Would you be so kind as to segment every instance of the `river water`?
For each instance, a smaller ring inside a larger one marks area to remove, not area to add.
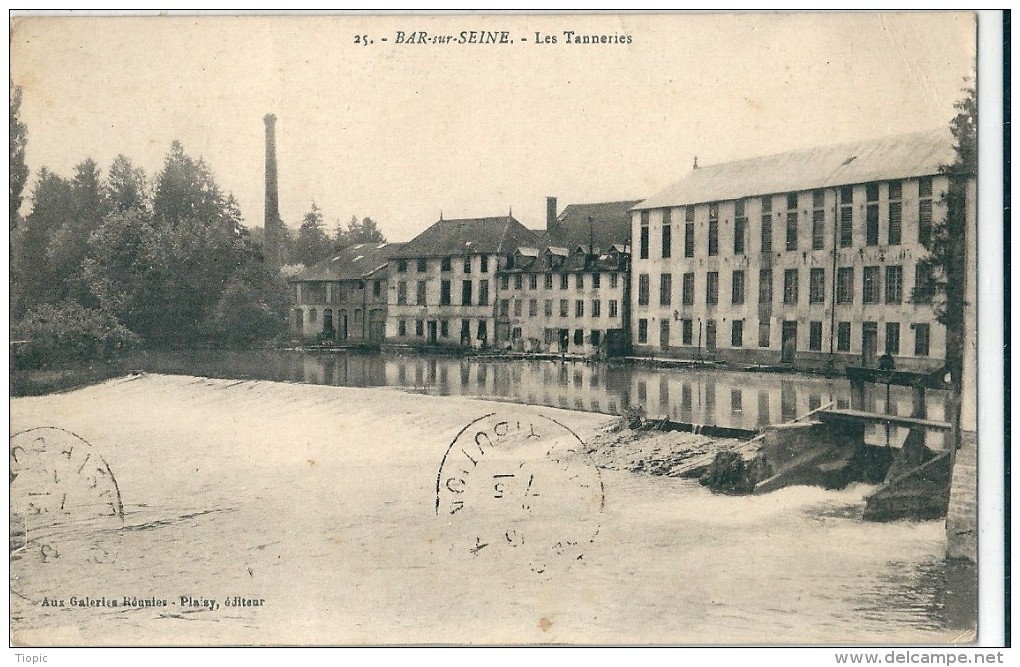
[[[579,361],[466,358],[353,352],[245,351],[193,351],[185,352],[149,352],[131,357],[133,367],[150,372],[193,375],[229,379],[258,379],[334,386],[391,387],[431,395],[472,397],[614,415],[631,406],[641,406],[649,418],[753,430],[772,424],[788,422],[822,406],[851,407],[850,388],[847,379],[798,374],[700,369],[658,368],[622,362],[587,363]],[[863,408],[876,412],[909,415],[914,408],[912,390],[905,387],[867,386]],[[907,435],[907,430],[874,425],[868,427],[865,438],[869,444],[898,446]],[[928,419],[944,419],[946,392],[928,391],[925,402]],[[944,435],[928,433],[928,446],[938,451],[944,447]]]

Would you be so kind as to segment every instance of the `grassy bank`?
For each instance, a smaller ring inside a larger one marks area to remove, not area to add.
[[[58,367],[35,369],[17,369],[12,367],[9,376],[9,389],[12,397],[38,396],[66,391],[90,385],[127,374],[129,366],[127,360],[121,360],[74,364]]]

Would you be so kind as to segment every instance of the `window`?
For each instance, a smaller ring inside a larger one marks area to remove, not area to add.
[[[579,299],[575,301],[575,317],[579,318],[584,316],[584,300]]]
[[[687,345],[693,345],[693,320],[688,318],[682,320],[681,324],[682,326],[682,344]]]
[[[799,287],[798,282],[799,277],[797,269],[786,269],[784,272],[784,304],[797,304]]]
[[[706,304],[713,305],[718,303],[718,272],[713,271],[707,273],[706,284]]]
[[[672,289],[671,274],[667,273],[663,273],[660,277],[660,305],[671,305],[671,291]]]
[[[761,250],[764,254],[772,251],[772,246],[772,197],[763,197],[761,202],[762,206],[761,243]]]
[[[440,305],[451,305],[451,280],[442,280],[441,284]]]
[[[915,356],[928,356],[930,352],[930,325],[926,323],[919,323],[914,325],[915,337]]]
[[[417,319],[415,322],[415,335],[418,337],[424,337],[424,321],[421,319]]]
[[[560,299],[560,306],[559,311],[560,317],[569,317],[569,301],[566,299]]]
[[[734,232],[734,255],[740,255],[745,253],[747,219],[745,211],[745,200],[736,200],[735,205]]]
[[[480,259],[480,273],[488,273],[488,259],[489,259],[487,255],[482,255]]]
[[[444,257],[441,261],[441,271],[452,271],[452,258],[448,257]]]
[[[520,299],[514,299],[514,317],[521,317],[523,310],[523,301]]]
[[[837,351],[847,352],[850,350],[851,330],[850,322],[839,322],[837,326]]]
[[[821,351],[822,347],[822,321],[811,321],[809,324],[809,350],[816,351]]]
[[[568,289],[568,274],[564,273],[560,275],[560,289],[564,290]]]
[[[719,210],[717,203],[709,204],[708,251],[709,256],[718,255]]]
[[[892,200],[902,200],[902,181],[890,181],[888,185],[889,199]]]
[[[499,303],[500,305],[500,315],[504,317],[509,317],[509,299],[501,299]]]
[[[902,201],[890,201],[889,205],[888,240],[888,245],[900,245],[902,238]]]
[[[477,333],[476,337],[478,340],[485,341],[487,340],[487,321],[483,319],[478,321],[477,326]]]
[[[901,303],[903,290],[903,270],[902,266],[887,266],[885,280],[885,303]]]
[[[592,274],[592,289],[599,289],[601,282],[601,274],[597,272]]]
[[[553,276],[550,272],[544,275],[544,288],[550,291],[553,287]]]
[[[786,197],[786,204],[788,210],[795,210],[798,205],[798,197],[797,193],[789,193]]]
[[[579,291],[583,290],[584,286],[584,277],[582,273],[576,274],[575,283],[576,289]]]
[[[814,209],[812,219],[812,250],[820,250],[824,248],[824,209]]]
[[[694,215],[695,211],[693,206],[687,206],[685,209],[685,249],[684,253],[685,257],[693,257],[695,249],[695,224]]]
[[[770,320],[759,320],[759,335],[758,346],[762,348],[767,348],[770,344]]]
[[[402,273],[407,272],[407,259],[401,259],[397,261],[397,272]]]
[[[406,337],[406,321],[402,319],[398,321],[398,337]]]
[[[912,300],[915,303],[931,303],[933,299],[933,294],[931,268],[928,264],[917,264],[915,272],[915,285]]]
[[[397,286],[397,305],[405,305],[407,302],[407,281],[398,281]]]
[[[544,303],[544,313],[546,317],[551,317],[553,314],[553,300],[547,298]]]
[[[879,239],[879,208],[877,203],[872,204],[868,203],[866,210],[866,242],[868,246],[873,246],[878,245]]]
[[[529,289],[533,290],[537,290],[537,274],[529,274]]]
[[[682,303],[685,305],[693,305],[695,296],[695,275],[692,271],[683,275],[682,292]]]
[[[373,297],[381,297],[382,281],[377,280],[373,282]]]
[[[518,274],[514,276],[514,289],[519,290],[523,289],[523,274]]]
[[[887,322],[885,336],[885,353],[891,355],[898,355],[900,350],[900,325],[896,322]]]
[[[641,211],[640,216],[641,225],[640,234],[640,259],[648,259],[649,255],[649,211]]]
[[[489,305],[489,280],[481,280],[479,289],[478,298],[478,305]]]
[[[813,268],[810,270],[809,283],[809,303],[823,303],[825,299],[825,272],[824,268]]]
[[[837,303],[848,304],[853,302],[854,284],[854,271],[853,267],[842,267],[837,269]]]
[[[663,209],[663,224],[661,236],[662,248],[662,258],[671,258],[671,243],[672,241],[670,209]]]
[[[537,317],[538,313],[538,303],[537,299],[529,299],[529,317]]]
[[[814,209],[824,209],[824,204],[825,194],[824,190],[819,189],[812,192],[812,203]]]
[[[417,264],[416,269],[418,273],[423,273],[427,271],[427,258],[417,258]]]
[[[509,286],[509,277],[505,275],[500,276],[500,289],[504,291],[508,290]]]
[[[932,201],[933,183],[931,177],[925,177],[918,180],[919,186],[918,217],[919,221],[919,242],[926,247],[930,242],[932,226]]]
[[[426,305],[426,280],[418,280],[416,286],[416,305]]]
[[[732,274],[732,304],[743,304],[745,300],[745,272],[742,270],[735,270]]]
[[[650,289],[649,282],[649,274],[639,274],[638,305],[648,306],[649,302],[649,293]]]
[[[583,345],[584,341],[584,329],[576,329],[574,332],[573,341],[575,345]]]
[[[601,317],[601,300],[592,300],[592,317]]]
[[[609,300],[609,318],[616,318],[618,315],[618,300]]]
[[[717,325],[715,319],[706,320],[706,325],[705,329],[706,333],[706,348],[710,351],[714,351],[717,347]]]
[[[462,283],[462,305],[471,305],[472,299],[472,280],[463,280]]]
[[[773,281],[771,269],[764,269],[759,271],[759,303],[771,303],[773,298]]]
[[[798,245],[798,212],[795,210],[791,210],[787,212],[786,227],[786,250],[796,250]]]
[[[610,288],[615,290],[618,286],[618,275],[615,273],[610,273]]]
[[[737,348],[743,346],[743,320],[733,320],[731,326],[731,347]]]
[[[842,204],[840,210],[840,247],[848,247],[852,246],[853,240],[853,191],[851,186],[841,188],[841,198]]]
[[[638,342],[641,344],[646,344],[648,337],[648,320],[643,318],[638,320]]]
[[[449,338],[449,322],[445,318],[440,321],[440,336],[443,338]]]
[[[879,303],[880,287],[880,267],[876,266],[864,267],[863,282],[864,280],[863,293],[863,302],[867,304]]]
[[[470,256],[464,258],[463,263],[463,273],[471,273],[471,260]]]

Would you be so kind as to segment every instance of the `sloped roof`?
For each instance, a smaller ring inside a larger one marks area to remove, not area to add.
[[[615,244],[623,245],[629,243],[631,232],[630,210],[642,202],[635,200],[626,201],[580,204],[569,204],[557,218],[555,229],[550,230],[550,244],[572,248],[580,246],[587,248],[590,242],[590,232],[594,237],[595,247],[607,248]],[[589,216],[593,221],[589,226]]]
[[[879,139],[816,148],[699,167],[691,171],[685,178],[638,204],[634,209],[648,209],[736,199],[743,197],[782,193],[936,174],[942,164],[950,164],[955,157],[952,136],[947,128],[892,136]]]
[[[536,245],[535,235],[512,216],[442,220],[435,223],[406,244],[392,256],[403,258],[432,257],[441,257],[474,254],[498,254],[509,253],[521,245]]]
[[[386,266],[388,259],[405,244],[401,243],[373,243],[371,244],[357,244],[343,249],[333,256],[310,267],[289,278],[290,282],[311,281],[335,281],[364,279],[375,274]]]

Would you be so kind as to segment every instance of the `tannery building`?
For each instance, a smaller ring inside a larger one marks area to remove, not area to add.
[[[917,264],[928,253],[923,244],[946,213],[943,197],[949,183],[939,168],[954,161],[953,140],[947,131],[908,134],[853,144],[813,149],[694,168],[684,179],[635,206],[630,217],[636,250],[632,262],[632,336],[636,355],[723,360],[739,364],[786,364],[804,367],[874,366],[881,355],[891,354],[898,369],[925,371],[940,368],[945,357],[945,329],[935,321],[933,304],[911,298],[914,286],[924,286],[928,278]],[[974,216],[974,201],[969,197],[968,216]]]

